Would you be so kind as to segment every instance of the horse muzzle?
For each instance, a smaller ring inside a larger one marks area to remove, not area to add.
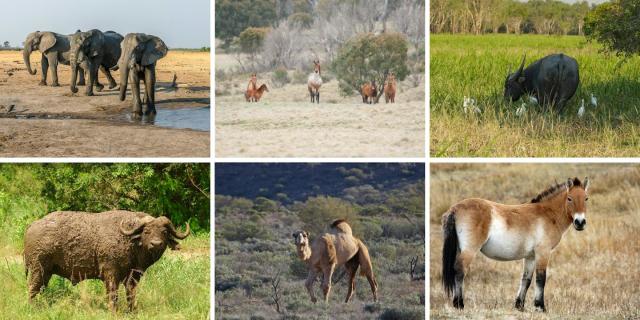
[[[573,221],[574,228],[578,231],[581,231],[585,229],[586,225],[586,219],[583,217],[575,217]]]

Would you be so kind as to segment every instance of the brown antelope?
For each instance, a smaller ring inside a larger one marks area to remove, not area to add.
[[[585,229],[589,182],[587,177],[581,182],[577,177],[564,183],[555,185],[542,192],[528,203],[517,205],[507,205],[476,198],[466,199],[452,206],[442,217],[444,236],[442,259],[442,275],[444,291],[449,296],[454,293],[453,306],[459,309],[464,309],[463,294],[463,286],[464,278],[475,255],[480,251],[486,256],[495,260],[508,261],[524,259],[523,277],[515,301],[515,307],[523,312],[525,299],[535,269],[536,277],[534,306],[537,311],[546,311],[544,300],[544,288],[546,280],[546,271],[551,253],[558,244],[569,227],[573,225],[576,230],[581,231]]]
[[[385,102],[387,103],[392,102],[390,103],[395,103],[395,96],[397,87],[396,83],[395,74],[391,72],[388,77],[385,87]]]
[[[314,102],[319,103],[319,90],[323,83],[321,76],[321,69],[320,65],[319,60],[314,60],[314,72],[308,76],[308,88],[312,103]]]
[[[361,94],[363,101],[363,103],[367,103],[369,104],[374,103],[376,98],[377,98],[377,89],[375,80],[366,83],[361,86]]]
[[[256,91],[257,87],[257,75],[253,72],[249,81],[245,94],[245,98],[247,102],[251,102],[255,91]]]
[[[264,92],[269,92],[268,88],[267,88],[266,84],[262,84],[258,89],[254,91],[252,99],[254,102],[258,102],[261,98]]]

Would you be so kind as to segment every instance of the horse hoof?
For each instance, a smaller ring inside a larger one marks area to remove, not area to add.
[[[60,86],[59,83],[54,83],[50,86],[55,87],[59,87]]]
[[[45,86],[48,84],[46,82],[42,81],[41,81],[37,84],[41,86]]]

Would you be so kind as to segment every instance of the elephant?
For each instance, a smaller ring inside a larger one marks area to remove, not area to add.
[[[36,31],[27,35],[24,45],[23,54],[23,59],[29,73],[34,76],[37,72],[31,66],[30,57],[31,53],[36,50],[40,51],[42,55],[41,60],[42,73],[41,78],[40,85],[47,85],[47,72],[49,68],[51,74],[52,86],[56,87],[59,86],[57,71],[58,64],[70,65],[69,56],[71,35],[65,35],[47,31],[42,32]],[[77,85],[85,85],[84,71],[81,71]]]
[[[133,99],[133,116],[138,118],[143,115],[156,115],[155,102],[155,90],[156,76],[155,72],[156,62],[167,55],[168,49],[164,42],[159,37],[140,33],[129,33],[125,37],[121,44],[122,54],[118,62],[118,67],[120,70],[120,100],[124,101],[126,97],[126,92],[129,78],[131,81]],[[146,107],[143,111],[140,96],[140,80],[143,80],[145,84],[145,93]]]
[[[77,93],[78,89],[75,85],[75,80],[80,69],[84,70],[87,74],[88,82],[86,86],[86,96],[93,96],[93,86],[95,85],[99,93],[105,87],[98,82],[98,69],[102,70],[109,82],[109,88],[112,89],[117,86],[115,80],[111,75],[109,70],[116,66],[121,53],[120,44],[123,40],[122,35],[112,31],[103,32],[95,29],[84,32],[76,32],[71,38],[69,57],[72,70],[72,79],[70,88],[73,93]]]

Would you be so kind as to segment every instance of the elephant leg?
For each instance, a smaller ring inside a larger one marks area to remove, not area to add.
[[[38,85],[45,86],[47,85],[47,72],[49,63],[47,58],[46,55],[42,54],[41,65],[41,69],[42,73],[41,80]]]
[[[99,81],[99,75],[98,70],[103,67],[96,65],[96,67],[94,67],[95,71],[94,70],[95,74],[94,76],[96,89],[98,92],[102,92],[104,88],[104,84],[103,86]]]
[[[132,112],[134,117],[138,117],[142,116],[141,106],[140,91],[140,78],[139,73],[135,71],[131,73],[131,91],[133,98],[133,110]]]
[[[58,64],[58,60],[57,53],[53,52],[55,53],[49,54],[48,58],[49,70],[51,74],[51,86],[56,87],[60,86],[58,80],[57,70]]]
[[[147,99],[146,101],[147,109],[145,112],[146,115],[152,114],[154,115],[156,114],[155,101],[155,85],[156,81],[155,74],[155,67],[152,65],[144,69],[146,70],[144,71],[145,75],[145,90]]]
[[[115,80],[110,73],[109,69],[101,65],[100,68],[101,72],[107,77],[109,84],[109,89],[112,89],[116,87],[117,85]]]
[[[93,87],[97,80],[96,77],[98,72],[94,73],[93,70],[96,69],[92,64],[89,64],[85,71],[87,71],[88,77],[88,82],[86,85],[86,95],[88,96],[92,96],[94,95],[93,91]]]
[[[85,73],[84,69],[80,68],[78,71],[79,75],[79,79],[77,83],[78,86],[82,86],[86,85],[85,78]]]

